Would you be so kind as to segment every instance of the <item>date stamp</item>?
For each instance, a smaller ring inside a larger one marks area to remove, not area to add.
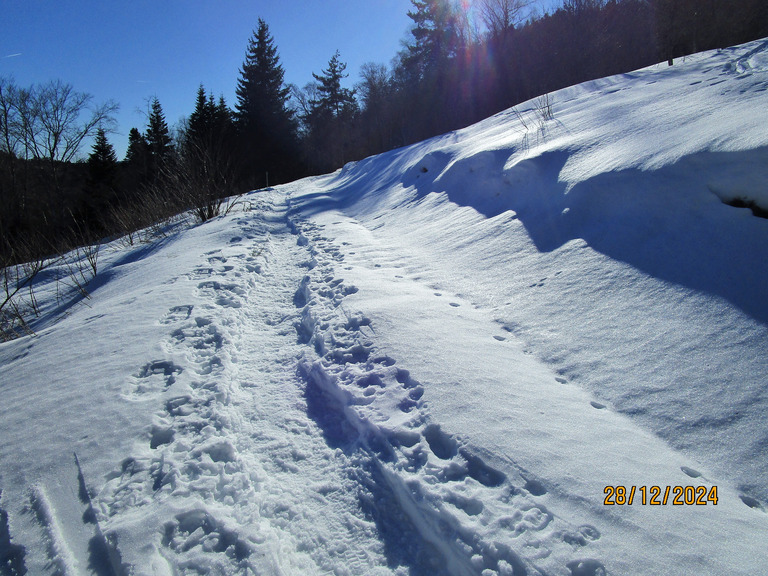
[[[605,497],[603,505],[631,505],[635,504],[659,506],[673,505],[677,506],[704,505],[718,505],[717,486],[668,486],[664,487],[658,486],[628,486],[618,485],[616,486],[606,486],[604,490]]]

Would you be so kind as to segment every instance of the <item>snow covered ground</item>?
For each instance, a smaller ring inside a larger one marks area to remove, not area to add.
[[[179,225],[166,237],[132,247],[119,240],[103,248],[88,300],[58,301],[50,275],[40,279],[41,316],[32,335],[0,345],[0,557],[2,574],[249,574],[752,575],[765,573],[768,556],[768,221],[724,202],[738,198],[768,208],[768,42],[762,41],[576,86],[551,95],[553,118],[534,100],[463,130],[346,166],[336,173],[250,194],[228,215],[201,225]],[[627,487],[611,498],[633,504],[605,505],[606,487]],[[648,501],[659,485],[658,506]]]

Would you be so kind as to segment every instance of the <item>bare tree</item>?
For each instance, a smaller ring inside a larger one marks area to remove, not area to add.
[[[479,7],[481,16],[492,37],[500,37],[523,22],[527,15],[527,11],[534,1],[530,0],[481,0]]]
[[[17,158],[28,158],[29,154],[25,144],[25,134],[22,110],[27,108],[30,95],[28,90],[20,89],[14,84],[12,79],[0,77],[0,176],[5,186],[0,187],[10,196],[1,198],[4,204],[20,210],[24,209],[23,197],[15,198],[19,191]]]
[[[598,10],[602,8],[604,4],[604,0],[563,0],[563,9],[567,12],[571,14],[579,15],[585,12]]]
[[[29,92],[29,98],[17,101],[23,133],[24,145],[34,158],[48,160],[55,187],[58,187],[58,164],[72,161],[79,152],[82,142],[88,137],[93,135],[98,127],[110,126],[114,122],[113,115],[118,110],[118,105],[111,101],[97,106],[93,104],[93,97],[89,94],[75,91],[72,85],[56,80],[40,86],[33,87]]]

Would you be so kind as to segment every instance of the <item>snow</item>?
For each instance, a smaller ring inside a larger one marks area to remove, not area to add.
[[[569,88],[550,95],[554,117],[544,120],[535,100],[456,132],[348,165],[336,173],[252,193],[230,213],[202,225],[179,222],[153,241],[131,246],[120,239],[102,247],[89,298],[61,298],[51,273],[40,279],[41,315],[34,334],[0,345],[0,558],[8,574],[342,574],[753,575],[765,571],[768,492],[768,356],[768,221],[724,203],[739,197],[768,209],[768,42],[760,41]],[[639,491],[655,486],[717,488],[717,505],[643,505]],[[605,506],[606,486],[636,487],[633,505]]]

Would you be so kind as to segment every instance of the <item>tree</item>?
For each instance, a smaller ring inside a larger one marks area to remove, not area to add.
[[[368,155],[382,152],[396,146],[396,142],[394,129],[396,125],[393,102],[395,95],[395,91],[391,76],[386,66],[373,63],[366,63],[361,66],[360,75],[362,80],[357,86],[356,90],[360,97],[362,108],[360,116],[361,131],[363,135],[361,139],[365,147],[364,154]]]
[[[3,146],[9,154],[27,159],[45,160],[54,189],[60,190],[60,174],[62,165],[71,161],[77,157],[83,141],[94,134],[98,126],[111,125],[114,121],[113,115],[119,106],[111,101],[97,106],[93,104],[93,97],[89,94],[75,91],[72,85],[57,80],[25,89],[16,88],[11,82],[6,80],[0,104],[2,117]]]
[[[266,173],[270,172],[272,182],[284,181],[295,175],[297,169],[296,160],[298,153],[297,126],[293,113],[288,106],[291,89],[284,84],[284,71],[280,63],[275,43],[264,20],[259,19],[258,28],[249,41],[245,60],[241,69],[236,92],[235,120],[240,136],[241,146],[252,183],[263,182]]]
[[[173,155],[173,143],[161,105],[157,97],[154,97],[151,102],[147,129],[144,138],[146,142],[148,180],[152,184],[159,184],[162,172],[167,169]]]
[[[466,18],[460,15],[449,0],[411,0],[414,9],[407,13],[413,22],[410,41],[401,52],[394,76],[398,94],[397,104],[401,118],[401,129],[407,141],[419,140],[458,127],[466,116],[463,103],[458,101],[463,97],[462,90],[467,84],[461,76],[462,68],[466,63],[463,58],[471,42]]]
[[[204,86],[201,84],[198,89],[195,106],[193,111],[189,118],[185,136],[186,140],[199,141],[201,142],[208,138],[212,128],[213,118],[215,106],[213,102],[213,95],[207,96]]]
[[[448,58],[456,53],[461,37],[459,22],[456,14],[447,0],[410,0],[415,9],[406,13],[414,23],[411,33],[413,37],[413,43],[407,45],[405,53],[402,58],[402,62],[411,80],[421,80],[433,73],[435,69],[443,65]]]
[[[349,75],[345,74],[346,64],[340,61],[340,54],[338,49],[329,61],[327,69],[322,71],[320,75],[313,73],[313,76],[318,83],[318,98],[313,104],[313,113],[322,116],[327,116],[338,119],[344,116],[352,114],[356,111],[357,105],[354,95],[354,90],[343,88],[340,82]]]
[[[232,115],[222,96],[217,103],[213,95],[207,96],[202,84],[197,93],[196,106],[188,121],[179,146],[179,161],[173,172],[173,182],[184,203],[192,206],[201,221],[205,221],[217,215],[226,197],[235,193],[236,174],[233,145],[234,128]]]
[[[525,12],[531,4],[533,0],[482,0],[479,8],[482,19],[488,30],[491,38],[496,39],[504,38],[507,34],[521,23],[525,16]]]
[[[341,81],[348,76],[345,74],[346,64],[340,61],[340,54],[338,49],[328,62],[328,67],[319,74],[312,73],[316,82],[314,86],[316,97],[309,101],[309,113],[303,118],[306,128],[305,144],[308,162],[317,170],[333,169],[342,165],[348,161],[353,138],[353,127],[359,110],[354,95],[354,90],[342,87]]]
[[[569,13],[579,15],[585,13],[598,11],[603,7],[605,0],[563,0],[563,9]]]
[[[104,128],[98,127],[91,153],[87,161],[90,183],[98,183],[107,185],[111,188],[114,184],[118,164],[116,154],[112,144],[108,141]]]
[[[88,173],[85,190],[83,213],[84,219],[83,223],[88,230],[103,230],[106,220],[106,212],[114,200],[116,189],[118,165],[117,157],[114,148],[108,140],[103,128],[99,127],[89,156],[87,161]]]
[[[20,105],[26,97],[23,90],[19,89],[11,79],[0,77],[0,200],[3,206],[7,207],[9,215],[23,210],[23,197],[20,193],[18,179],[18,157],[25,153],[23,123],[20,111]],[[2,227],[4,218],[0,218],[0,228]]]
[[[129,141],[124,162],[131,164],[141,163],[143,165],[147,151],[148,144],[144,136],[139,131],[136,127],[132,127],[129,132]]]

